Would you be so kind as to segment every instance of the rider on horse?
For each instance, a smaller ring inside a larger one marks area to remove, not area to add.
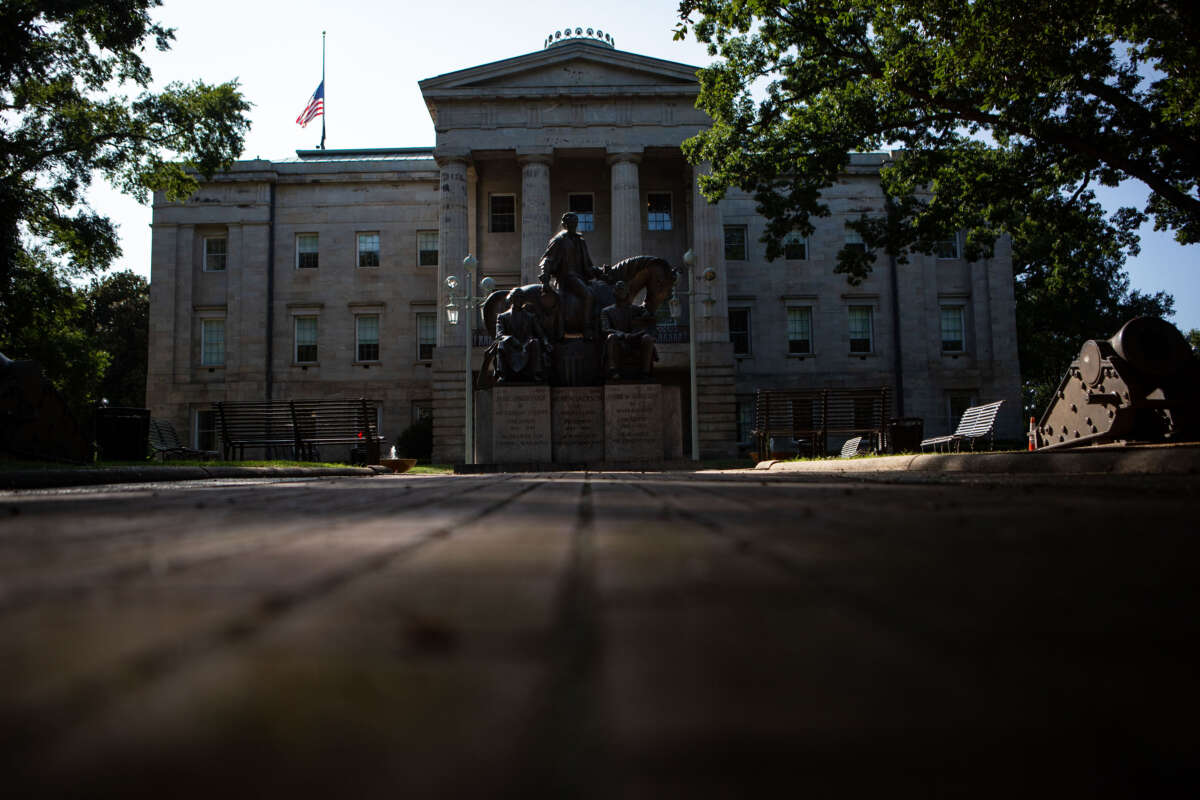
[[[588,290],[588,282],[601,276],[594,267],[584,239],[576,230],[578,223],[577,215],[568,211],[561,218],[563,229],[551,239],[539,263],[539,279],[546,291],[553,277],[556,289],[573,294],[580,302],[583,309],[583,334],[585,339],[593,339],[595,303],[592,293]]]

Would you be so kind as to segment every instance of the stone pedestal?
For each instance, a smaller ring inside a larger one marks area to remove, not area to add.
[[[655,462],[663,460],[664,442],[662,400],[662,386],[655,384],[625,384],[617,383],[604,386],[604,401],[605,419],[604,442],[605,461],[612,463],[645,462]]]
[[[602,387],[499,386],[476,393],[476,461],[482,464],[555,464],[567,466],[644,463],[682,460],[683,446],[681,391],[678,386],[632,383],[611,383]]]
[[[600,382],[600,365],[602,360],[597,342],[580,339],[567,339],[554,345],[553,357],[554,383],[558,386],[581,387],[592,386]]]
[[[552,459],[551,446],[551,417],[550,388],[546,386],[496,386],[491,393],[492,462],[497,463],[550,463]]]
[[[551,427],[552,453],[554,464],[597,464],[605,459],[604,433],[605,421],[602,387],[560,387],[551,389]]]
[[[669,461],[683,460],[683,439],[681,393],[679,386],[661,386],[662,400],[663,457]]]

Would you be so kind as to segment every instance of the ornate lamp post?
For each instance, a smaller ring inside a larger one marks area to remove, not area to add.
[[[462,294],[458,294],[461,285],[457,276],[450,275],[446,278],[449,300],[446,306],[446,320],[449,325],[456,326],[461,318],[465,318],[464,335],[465,366],[464,371],[464,464],[474,464],[474,409],[472,355],[474,323],[478,308],[495,288],[495,281],[490,277],[485,277],[480,281],[481,295],[476,295],[474,277],[478,259],[469,253],[463,261],[464,281],[461,287]]]
[[[696,275],[694,266],[695,258],[693,251],[689,249],[683,256],[683,261],[687,267],[689,288],[681,292],[677,290],[673,291],[669,304],[671,316],[678,321],[682,311],[678,296],[683,293],[688,299],[689,359],[690,401],[692,459],[698,461],[700,457],[698,412],[696,347],[696,299],[699,294],[704,304],[704,316],[710,318],[715,301],[711,287],[705,285],[702,291],[699,287],[699,283],[702,279],[706,284],[715,281],[716,271],[711,267],[704,270],[701,275]]]

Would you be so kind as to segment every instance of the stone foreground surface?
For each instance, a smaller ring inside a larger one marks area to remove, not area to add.
[[[1102,796],[1192,796],[1200,783],[1194,645],[1198,626],[1196,478],[969,480],[922,484],[866,484],[789,475],[579,474],[557,475],[405,476],[299,481],[202,483],[0,494],[0,761],[7,793],[141,796],[407,796],[756,797],[780,786],[791,796]]]

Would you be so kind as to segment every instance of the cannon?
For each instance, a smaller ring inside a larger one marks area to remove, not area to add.
[[[1159,318],[1141,317],[1128,321],[1110,340],[1087,340],[1060,383],[1055,394],[1033,432],[1037,449],[1054,449],[1121,441],[1174,442],[1200,441],[1200,364],[1182,334],[1172,325]]]
[[[0,453],[14,457],[37,460],[81,463],[91,461],[93,449],[89,439],[72,415],[64,399],[51,382],[44,377],[39,363],[30,360],[14,361],[0,353]]]

